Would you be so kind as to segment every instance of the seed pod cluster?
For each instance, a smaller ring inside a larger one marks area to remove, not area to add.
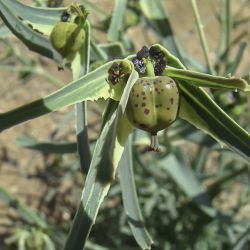
[[[72,61],[76,54],[80,49],[84,43],[85,39],[84,23],[88,13],[78,5],[72,4],[66,11],[62,13],[61,20],[60,22],[56,24],[52,31],[50,35],[50,40],[54,48],[61,54],[63,58],[67,59],[68,61]]]

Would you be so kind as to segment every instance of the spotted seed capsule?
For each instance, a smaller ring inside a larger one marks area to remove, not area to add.
[[[150,150],[158,151],[157,132],[166,128],[170,126],[177,118],[179,109],[180,101],[179,89],[175,81],[169,77],[165,76],[159,76],[157,77],[146,77],[138,79],[134,85],[131,90],[126,109],[127,116],[131,124],[135,127],[143,130],[149,132],[152,136]]]

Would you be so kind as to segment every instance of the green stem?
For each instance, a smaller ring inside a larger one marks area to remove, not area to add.
[[[76,121],[76,125],[77,147],[78,153],[80,160],[81,171],[85,174],[89,173],[88,172],[91,160],[91,154],[89,144],[87,125],[87,102],[86,101],[75,104]],[[75,62],[72,66],[73,80],[77,80],[88,73],[89,69],[90,53],[89,54],[90,46],[90,27],[88,22],[86,22],[85,30],[86,34],[86,38],[85,43],[83,47],[79,52],[80,56],[79,58],[75,58]]]
[[[192,7],[194,14],[197,27],[201,43],[202,47],[206,62],[208,67],[209,73],[215,75],[215,71],[210,60],[209,55],[208,47],[206,42],[205,35],[203,31],[203,26],[200,17],[199,12],[197,6],[196,0],[191,0]]]
[[[92,38],[90,42],[91,44],[91,48],[92,48],[94,53],[96,53],[96,54],[99,58],[99,60],[102,60],[107,61],[108,58],[106,54],[102,49],[98,47],[96,43],[95,43],[93,39]]]
[[[155,75],[154,71],[154,67],[152,63],[150,63],[152,62],[148,60],[146,63],[146,75],[149,77],[154,77]]]
[[[226,57],[226,73],[229,73],[227,72],[229,65],[229,60],[231,49],[231,36],[232,26],[231,9],[231,0],[226,0],[225,5],[226,15],[225,13],[226,21],[226,27],[225,40],[227,52]]]

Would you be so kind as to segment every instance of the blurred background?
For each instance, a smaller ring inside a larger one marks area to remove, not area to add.
[[[144,150],[149,141],[148,136],[140,131],[135,132],[133,149],[135,178],[139,200],[147,227],[155,243],[152,249],[174,249],[178,250],[195,249],[223,249],[245,250],[250,249],[250,215],[249,162],[229,150],[221,148],[213,139],[180,119],[170,128],[161,134],[160,141],[163,149],[160,154],[148,153]],[[0,249],[20,249],[18,239],[27,237],[29,241],[24,249],[61,249],[79,202],[84,179],[80,171],[75,142],[74,108],[69,107],[10,129],[0,134]],[[124,56],[135,53],[144,45],[149,46],[158,42],[171,49],[173,40],[177,42],[186,65],[191,69],[206,72],[204,56],[197,31],[190,1],[186,0],[164,0],[164,18],[155,19],[148,11],[141,8],[137,0],[129,0],[123,23],[123,30],[117,39],[126,50],[118,53]],[[72,80],[71,70],[58,71],[56,63],[30,51],[8,31],[0,19],[0,112],[4,112],[49,94]],[[250,67],[249,37],[250,17],[250,0],[200,0],[197,1],[209,50],[209,55],[218,75],[225,76],[230,73],[247,79]],[[130,250],[139,249],[129,229],[122,204],[120,185],[116,182],[112,187],[99,213],[86,249],[92,250],[119,249]],[[250,132],[250,96],[240,92],[207,90],[218,104],[226,111],[242,126]],[[108,32],[115,0],[93,0],[91,1],[77,1],[91,10],[89,18],[96,43],[106,44],[112,40]],[[88,118],[89,135],[92,148],[98,135],[103,110],[98,103],[90,103]],[[230,40],[230,55],[225,45],[225,8],[227,1],[231,5],[232,29]],[[29,0],[20,2],[30,5],[46,7],[67,6],[71,1]],[[211,202],[208,209],[203,209],[200,202],[205,200]],[[41,242],[47,240],[52,248],[45,248]],[[95,68],[101,62],[93,61],[91,67]]]

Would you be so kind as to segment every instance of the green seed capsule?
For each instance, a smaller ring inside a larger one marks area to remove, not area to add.
[[[127,115],[129,120],[134,127],[144,130],[150,133],[154,136],[156,136],[157,132],[166,128],[172,124],[176,120],[178,113],[180,103],[180,99],[178,87],[174,80],[166,76],[159,76],[157,77],[146,77],[138,79],[134,85],[130,93],[126,110]]]
[[[126,84],[130,74],[131,74],[132,70],[132,66],[130,61],[126,60],[119,60],[121,61],[117,61],[112,64],[108,71],[108,77],[107,81],[110,86],[110,93],[112,98],[116,100],[120,100],[121,97]]]
[[[51,42],[53,46],[62,56],[63,57],[69,60],[73,59],[77,51],[80,49],[84,42],[85,38],[85,32],[83,28],[75,23],[67,22],[58,22],[60,23],[56,24],[51,33],[50,38]]]

